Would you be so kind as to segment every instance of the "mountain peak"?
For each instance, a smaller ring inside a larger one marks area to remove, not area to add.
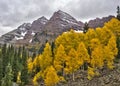
[[[49,20],[45,17],[43,16],[38,19],[39,20]]]
[[[53,14],[55,14],[63,16],[71,16],[72,18],[72,16],[65,12],[60,10],[58,10],[58,11]]]
[[[33,22],[38,22],[43,24],[47,24],[45,23],[49,20],[45,17],[43,16],[38,19]]]
[[[61,10],[58,10],[57,13],[66,13]]]
[[[50,19],[50,21],[54,21],[59,20],[65,21],[69,23],[70,22],[76,22],[77,24],[77,20],[67,13],[63,11],[59,10],[57,11],[56,11]]]

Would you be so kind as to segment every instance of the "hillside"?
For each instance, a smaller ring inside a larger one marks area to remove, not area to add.
[[[86,74],[87,70],[86,72],[80,71],[78,71],[75,73],[76,75],[77,76],[75,81],[72,81],[71,77],[70,79],[69,77],[68,82],[63,84],[63,83],[58,84],[57,86],[119,86],[120,84],[120,77],[119,79],[120,75],[120,59],[119,62],[115,64],[115,68],[112,70],[103,69],[100,71],[101,75],[93,78],[92,80],[88,80],[86,77],[88,76]]]

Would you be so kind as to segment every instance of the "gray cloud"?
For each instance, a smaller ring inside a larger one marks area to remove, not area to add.
[[[101,17],[109,15],[115,15],[116,13],[116,9],[117,5],[120,5],[120,0],[76,0],[76,2],[72,2],[72,1],[68,3],[67,7],[68,6],[66,9],[73,15],[77,18],[79,19],[83,19],[81,20],[85,19],[85,20],[90,18]]]
[[[30,22],[37,18],[41,17],[42,16],[47,16],[45,17],[50,18],[54,12],[60,9],[71,14],[71,15],[80,20],[86,20],[90,18],[100,17],[109,15],[110,14],[115,14],[116,12],[116,6],[119,5],[120,5],[120,0],[0,0],[0,32],[3,31],[5,31],[5,28],[7,28],[7,32],[8,31],[13,29],[22,23],[30,21],[28,22]]]

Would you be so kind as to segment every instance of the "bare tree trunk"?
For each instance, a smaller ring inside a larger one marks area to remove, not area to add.
[[[74,82],[75,80],[75,76],[73,71],[72,76]]]

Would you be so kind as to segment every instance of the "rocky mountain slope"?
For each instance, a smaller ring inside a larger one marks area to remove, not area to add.
[[[111,15],[110,16],[101,18],[97,18],[89,21],[88,23],[90,28],[92,28],[103,27],[104,23],[107,22],[113,18],[115,17]]]
[[[68,82],[64,83],[60,83],[56,86],[120,86],[120,77],[119,79],[120,75],[120,60],[118,60],[118,63],[115,63],[115,68],[112,70],[107,69],[105,68],[100,71],[100,75],[95,77],[91,80],[88,80],[87,77],[87,72],[86,74],[87,70],[86,72],[84,71],[85,72],[81,71],[77,71],[75,74],[76,78],[75,77],[75,81],[72,81],[72,78],[68,78]]]
[[[21,25],[16,29],[10,32],[5,34],[0,37],[0,44],[8,43],[18,45],[22,45],[38,43],[44,44],[47,41],[51,42],[59,35],[63,32],[70,30],[71,28],[75,30],[81,30],[82,32],[84,24],[84,23],[80,21],[78,21],[73,17],[67,13],[60,10],[56,11],[58,12],[53,13],[52,17],[49,20],[46,18],[44,16],[32,22],[32,24],[28,23],[25,23]],[[101,19],[97,18],[93,20],[91,20],[88,22],[89,26],[90,27],[94,28],[98,27],[102,27],[103,26],[105,22],[109,21],[110,19],[114,17],[115,16],[107,16],[109,17],[105,17]]]
[[[59,35],[63,32],[70,30],[72,28],[75,30],[82,30],[82,25],[74,18],[70,15],[60,10],[56,12],[55,12],[45,25],[43,31],[41,31],[38,33],[37,34],[34,38],[33,41],[36,42],[41,42],[39,43],[48,41],[51,42],[52,41]]]

